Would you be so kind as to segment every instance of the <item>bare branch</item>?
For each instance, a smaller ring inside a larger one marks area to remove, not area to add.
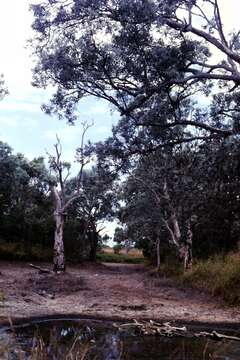
[[[165,129],[170,128],[177,126],[192,126],[205,130],[209,131],[211,133],[220,134],[218,135],[226,136],[230,136],[234,134],[233,130],[228,130],[216,128],[206,124],[200,122],[189,120],[184,120],[182,121],[175,121],[171,123],[137,123],[136,126],[147,126],[160,127]]]
[[[235,61],[239,64],[240,64],[240,55],[239,55],[231,50],[230,48],[210,34],[204,31],[193,26],[187,26],[182,23],[182,22],[174,20],[169,19],[168,18],[166,22],[169,27],[170,27],[176,30],[179,30],[183,32],[190,32],[206,40],[207,42],[212,44],[231,59]]]

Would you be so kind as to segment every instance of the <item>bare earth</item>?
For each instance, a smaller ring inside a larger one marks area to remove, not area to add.
[[[39,274],[37,270],[31,268],[26,264],[0,262],[0,290],[4,291],[5,301],[0,304],[0,320],[5,322],[8,317],[15,319],[53,315],[74,315],[114,319],[165,319],[186,321],[215,322],[240,322],[240,308],[234,308],[226,309],[220,301],[202,293],[188,289],[175,288],[170,280],[152,278],[143,265],[99,264],[93,265],[89,264],[76,266],[69,266],[66,273],[62,275],[48,274]],[[51,269],[50,265],[42,264],[46,268]]]

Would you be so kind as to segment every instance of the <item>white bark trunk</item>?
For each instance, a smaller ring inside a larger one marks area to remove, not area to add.
[[[55,186],[53,186],[52,191],[54,198],[55,209],[54,213],[55,225],[54,246],[53,265],[53,270],[58,273],[66,271],[65,270],[65,259],[64,248],[63,235],[64,221],[64,217],[62,209],[62,204],[61,199],[57,190]]]
[[[54,265],[53,270],[56,272],[64,272],[65,270],[65,260],[64,247],[63,236],[64,218],[62,214],[56,212],[55,215],[55,226],[54,247],[54,254],[53,263]]]

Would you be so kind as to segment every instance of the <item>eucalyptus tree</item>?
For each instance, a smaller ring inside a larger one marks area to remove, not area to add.
[[[116,193],[115,184],[113,183],[114,177],[112,176],[97,165],[95,165],[90,168],[84,170],[82,180],[82,191],[71,210],[71,216],[75,217],[75,219],[83,224],[82,237],[87,240],[87,247],[89,247],[89,261],[95,261],[97,249],[101,239],[101,233],[104,229],[104,222],[113,220],[115,214],[116,202]],[[70,187],[72,184],[69,184]]]
[[[124,132],[128,146],[129,154],[143,150],[139,138],[151,132],[156,136],[149,144],[150,150],[167,145],[174,145],[195,140],[205,140],[220,137],[224,138],[239,133],[239,95],[240,73],[239,34],[238,30],[226,35],[218,0],[140,0],[131,2],[124,0],[99,0],[95,1],[85,0],[44,0],[32,6],[35,18],[33,25],[35,36],[32,41],[33,51],[37,60],[34,73],[34,85],[44,87],[50,84],[56,86],[56,92],[50,102],[44,109],[48,112],[57,112],[60,117],[65,116],[72,123],[75,119],[74,110],[83,96],[91,95],[108,101],[112,107],[118,110],[122,120],[120,127],[116,126],[114,136],[122,141],[122,128],[130,128],[129,133]],[[213,105],[204,107],[201,101],[198,105],[197,99],[210,95],[208,102]]]
[[[48,195],[49,189],[49,173],[45,165],[42,157],[36,158],[30,161],[21,154],[13,154],[11,149],[7,144],[0,142],[0,166],[1,170],[0,189],[0,230],[2,239],[12,241],[23,241],[24,245],[28,251],[32,243],[36,243],[36,239],[39,235],[33,234],[32,228],[38,229],[40,239],[44,237],[43,230],[51,213],[51,206]]]
[[[192,169],[194,165],[194,155],[190,147],[175,149],[177,150],[173,151],[158,152],[144,157],[139,161],[126,183],[124,199],[126,204],[125,214],[124,218],[127,224],[131,226],[131,221],[138,231],[145,229],[144,237],[154,241],[156,251],[158,267],[160,266],[160,244],[164,237],[169,243],[183,263],[185,269],[191,268],[192,264],[192,226],[195,216],[195,208],[199,203],[199,189],[197,177],[192,176]],[[139,226],[141,222],[143,226]]]
[[[236,249],[238,245],[240,218],[240,195],[239,191],[240,177],[239,142],[232,138],[223,142],[213,141],[200,146],[182,146],[172,151],[163,151],[143,157],[136,165],[126,182],[122,196],[124,203],[121,214],[121,220],[127,227],[127,234],[149,251],[150,255],[155,254],[158,247],[157,236],[158,232],[161,247],[165,247],[167,239],[172,249],[176,251],[179,257],[185,262],[185,266],[191,267],[192,249],[195,256],[204,257],[217,253]]]
[[[62,146],[58,137],[57,142],[54,146],[55,148],[55,155],[49,155],[49,161],[50,167],[55,177],[51,184],[51,190],[54,201],[54,217],[55,223],[54,246],[53,267],[54,271],[60,273],[65,271],[65,258],[63,234],[66,215],[70,207],[75,201],[81,197],[83,175],[84,167],[90,162],[91,158],[85,155],[84,148],[84,137],[89,127],[87,124],[83,124],[83,129],[80,146],[76,152],[76,159],[79,164],[79,170],[75,180],[74,186],[71,192],[68,191],[67,182],[69,180],[71,164],[62,160]]]

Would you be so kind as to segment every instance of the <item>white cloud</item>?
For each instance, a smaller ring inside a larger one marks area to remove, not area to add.
[[[65,126],[65,127],[55,130],[47,130],[43,132],[42,137],[48,140],[56,141],[56,135],[58,136],[62,143],[72,143],[73,141],[75,142],[78,138],[80,142],[80,138],[81,134],[76,127],[70,126]]]
[[[0,126],[3,126],[14,127],[14,128],[18,126],[18,120],[16,118],[12,117],[8,116],[10,117],[1,116],[3,117],[0,117]]]
[[[9,110],[19,111],[30,112],[32,113],[35,112],[39,113],[41,111],[40,109],[40,105],[29,102],[24,101],[22,102],[16,101],[10,100],[12,101],[8,101],[6,97],[6,101],[2,101],[0,104],[0,111]]]
[[[109,133],[109,129],[110,130],[108,126],[101,126],[96,128],[96,132],[100,134],[104,134]]]

